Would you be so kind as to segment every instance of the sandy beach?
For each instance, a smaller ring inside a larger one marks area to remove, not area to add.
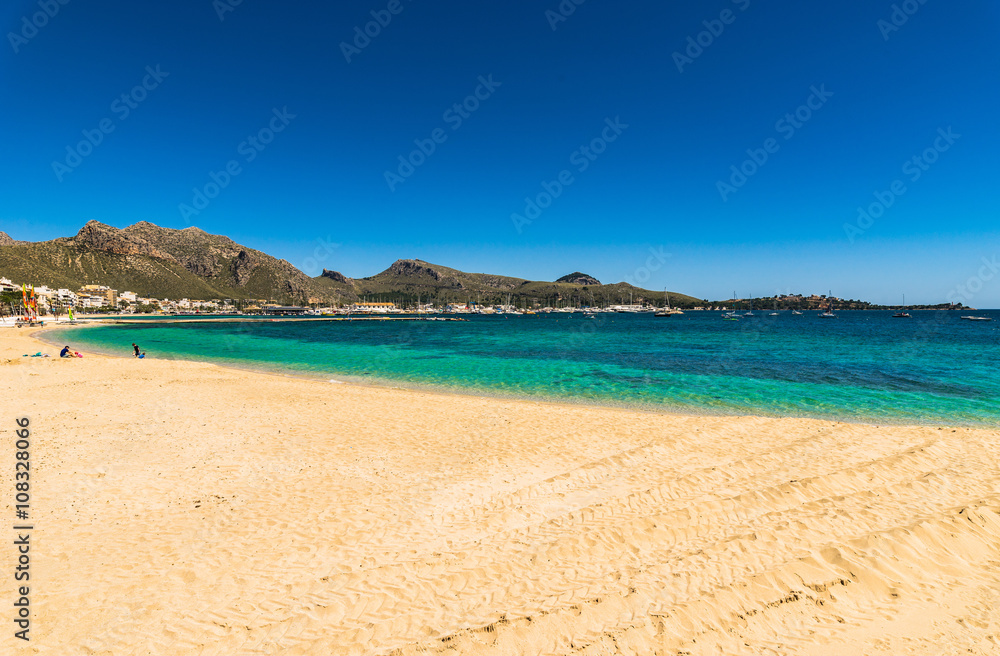
[[[328,383],[185,362],[98,356],[63,361],[27,329],[0,328],[0,363],[6,463],[0,472],[4,521],[13,517],[14,419],[26,415],[32,421],[32,639],[28,644],[11,637],[14,554],[9,532],[0,551],[5,603],[3,653],[121,655],[142,654],[689,654],[1000,654],[1000,431],[944,427],[878,427],[815,420],[684,416]],[[40,350],[52,358],[22,358]]]

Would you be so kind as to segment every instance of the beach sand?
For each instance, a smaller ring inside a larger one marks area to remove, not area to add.
[[[29,329],[0,329],[3,444],[0,486],[6,537],[2,542],[3,653],[72,654],[569,654],[1000,654],[1000,431],[940,427],[878,427],[817,420],[683,416],[327,383],[177,361],[120,359],[90,355],[78,360],[22,358],[23,353],[58,351],[31,338]],[[32,421],[32,640],[23,644],[12,637],[13,506],[14,418],[26,414]]]

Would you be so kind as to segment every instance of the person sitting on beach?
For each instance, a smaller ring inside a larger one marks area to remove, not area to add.
[[[139,359],[143,359],[146,357],[146,353],[144,351],[137,356]]]
[[[60,357],[65,358],[81,358],[83,357],[82,353],[70,351],[70,347],[67,345],[62,349],[60,353]]]

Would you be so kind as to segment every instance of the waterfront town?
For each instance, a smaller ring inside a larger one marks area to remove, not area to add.
[[[662,309],[648,303],[632,303],[602,307],[578,307],[569,302],[546,305],[536,302],[530,307],[484,304],[472,299],[464,302],[453,302],[438,306],[432,303],[399,304],[382,300],[361,299],[349,304],[325,307],[316,299],[309,299],[308,305],[296,306],[283,305],[267,299],[176,299],[145,297],[131,291],[120,291],[105,285],[87,284],[74,291],[66,288],[53,289],[44,285],[32,287],[30,283],[19,283],[0,276],[0,299],[6,295],[6,300],[0,302],[0,311],[17,313],[22,289],[33,289],[40,315],[60,316],[72,309],[75,314],[233,314],[300,315],[361,313],[365,314],[428,313],[478,313],[589,312],[653,312]],[[757,306],[762,312],[771,309],[821,309],[832,304],[845,309],[863,309],[854,306],[859,301],[845,301],[836,297],[824,295],[786,294],[752,301],[749,306],[745,299],[735,299],[726,303],[709,304],[684,308],[688,311],[707,311],[730,310]],[[680,310],[667,308],[672,313],[683,314]]]
[[[182,299],[176,300],[142,297],[131,291],[119,291],[103,285],[86,285],[75,291],[66,288],[54,289],[44,286],[33,286],[34,294],[38,301],[39,309],[41,314],[64,313],[71,308],[77,313],[115,312],[136,313],[162,312],[167,313],[195,311],[216,312],[235,308],[232,300],[196,300]],[[24,287],[32,288],[30,283],[23,284],[13,282],[6,278],[0,278],[0,294],[16,294],[19,298]]]
[[[345,307],[320,307],[316,299],[310,299],[310,306],[285,306],[263,299],[175,299],[144,297],[130,291],[119,291],[104,285],[86,284],[76,291],[64,288],[54,289],[48,287],[16,283],[0,276],[0,298],[5,297],[9,300],[0,301],[0,310],[6,305],[11,305],[8,309],[17,315],[23,290],[32,290],[38,305],[39,315],[59,316],[67,313],[71,308],[75,314],[152,314],[262,314],[285,315],[353,312],[370,313],[393,313],[400,312],[395,303],[360,301]],[[433,304],[421,304],[418,311],[434,311]]]

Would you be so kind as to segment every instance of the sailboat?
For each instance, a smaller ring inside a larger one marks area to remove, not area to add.
[[[769,316],[779,316],[779,312],[777,310],[777,297],[775,297],[774,304],[773,312],[770,313]]]
[[[738,315],[736,310],[737,306],[736,299],[736,291],[733,292],[732,310],[723,314],[723,319],[730,321],[738,321]]]
[[[744,314],[744,316],[749,317],[754,317],[752,303],[752,294],[750,295],[749,304],[749,311]]]
[[[836,315],[832,312],[833,307],[832,300],[832,291],[831,294],[828,298],[828,307],[826,312],[819,315],[819,317],[824,318],[836,318]]]
[[[911,318],[910,314],[906,312],[901,310],[901,311],[896,313],[891,317],[896,318]],[[903,296],[903,306],[905,309],[905,293]]]
[[[668,317],[680,314],[684,314],[682,310],[676,309],[671,309],[669,301],[669,296],[665,288],[664,292],[665,296],[665,308],[661,310],[655,312],[654,317]]]

